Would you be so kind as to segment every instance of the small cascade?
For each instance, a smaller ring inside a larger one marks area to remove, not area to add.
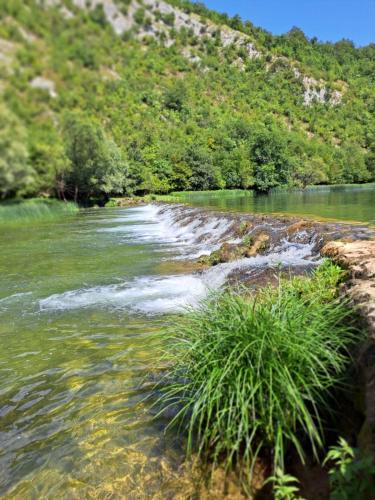
[[[217,213],[179,205],[163,205],[152,204],[144,206],[128,209],[120,216],[108,220],[109,225],[95,230],[101,233],[112,233],[123,243],[133,244],[156,245],[168,251],[168,260],[193,261],[218,249],[225,243],[235,245],[260,233],[268,235],[269,243],[265,250],[250,257],[236,259],[190,273],[174,275],[141,276],[114,284],[82,288],[52,295],[39,301],[40,311],[61,311],[85,308],[107,308],[145,314],[161,314],[182,312],[188,307],[195,307],[212,291],[221,288],[233,275],[240,275],[242,279],[251,280],[252,276],[267,269],[279,269],[308,268],[316,265],[319,261],[319,234],[315,227],[294,228],[288,232],[289,224],[280,219],[271,220],[260,217]]]

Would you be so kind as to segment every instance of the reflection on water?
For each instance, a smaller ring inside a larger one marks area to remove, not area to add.
[[[375,223],[375,184],[359,186],[335,186],[315,187],[302,190],[276,190],[268,195],[258,195],[251,191],[225,191],[178,194],[180,200],[198,206],[219,208],[223,210],[257,213],[281,213],[307,216],[311,217]]]

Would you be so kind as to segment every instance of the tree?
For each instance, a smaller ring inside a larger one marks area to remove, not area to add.
[[[120,149],[117,146],[114,141],[107,140],[105,146],[105,152],[106,156],[104,169],[102,177],[101,186],[102,191],[107,195],[115,195],[130,194],[133,187],[133,179],[131,178],[129,165]]]
[[[35,178],[33,183],[29,190],[28,194],[42,193],[49,194],[56,194],[61,199],[65,200],[65,194],[66,176],[70,169],[70,161],[66,154],[60,131],[56,129],[50,124],[39,127],[35,127],[29,135],[29,152],[30,162],[35,172]]]
[[[230,189],[233,188],[241,188],[246,189],[252,186],[254,182],[253,173],[253,165],[249,157],[248,149],[244,144],[240,144],[224,157],[221,164],[221,170],[223,178],[225,182],[225,187]]]
[[[171,110],[178,111],[182,111],[184,107],[185,102],[187,98],[187,91],[185,86],[183,82],[177,81],[165,92],[164,97],[164,104],[166,108]]]
[[[300,163],[294,174],[295,183],[300,186],[304,188],[308,186],[308,185],[321,184],[328,182],[327,167],[324,162],[321,158],[312,158]]]
[[[289,184],[293,168],[293,163],[292,158],[287,148],[287,144],[285,138],[274,128],[267,129],[262,128],[257,131],[252,139],[252,143],[250,149],[250,157],[254,165],[254,177],[255,187],[261,191],[266,191],[281,184]]]
[[[129,169],[120,150],[114,142],[107,139],[101,127],[95,122],[79,115],[69,115],[65,121],[64,132],[66,144],[66,153],[71,163],[71,169],[68,173],[67,179],[68,191],[75,200],[82,199],[87,199],[93,196],[98,196],[114,194],[122,194],[127,191],[130,184]]]
[[[362,150],[358,145],[349,143],[345,145],[340,151],[342,158],[343,174],[343,178],[344,182],[354,183],[368,181],[371,177],[371,173],[367,170],[365,161],[365,157]]]
[[[27,185],[33,181],[34,172],[29,163],[27,148],[27,134],[25,129],[18,118],[4,105],[0,105],[0,198],[5,198],[18,195]]]
[[[216,189],[225,187],[225,183],[218,168],[213,165],[212,160],[212,155],[202,147],[193,145],[187,149],[185,159],[192,172],[190,183],[193,190],[203,190]]]
[[[366,166],[368,171],[371,176],[371,180],[375,180],[375,141],[370,144],[370,145],[366,158]]]

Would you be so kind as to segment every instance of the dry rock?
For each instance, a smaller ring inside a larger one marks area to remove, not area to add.
[[[341,242],[329,242],[322,250],[322,254],[331,258],[336,262],[350,271],[351,280],[348,283],[348,293],[360,312],[368,327],[370,337],[375,340],[375,240],[367,241]]]
[[[375,239],[366,241],[340,242],[329,242],[322,250],[322,254],[330,258],[345,268],[350,272],[350,277],[345,290],[356,306],[368,328],[369,338],[361,348],[359,359],[359,366],[362,380],[361,385],[364,395],[364,408],[365,420],[358,438],[360,447],[375,455]]]
[[[41,77],[35,77],[30,83],[31,87],[43,90],[47,92],[52,98],[56,98],[57,94],[55,90],[55,83],[51,80]]]

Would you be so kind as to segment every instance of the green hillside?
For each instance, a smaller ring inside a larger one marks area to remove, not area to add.
[[[357,49],[349,40],[330,44],[307,39],[297,27],[284,36],[273,36],[249,23],[207,10],[204,6],[183,1],[85,0],[0,0],[0,197],[48,195],[84,200],[90,197],[128,194],[157,193],[188,189],[251,188],[263,191],[281,185],[304,186],[308,184],[365,182],[375,180],[375,45]]]

